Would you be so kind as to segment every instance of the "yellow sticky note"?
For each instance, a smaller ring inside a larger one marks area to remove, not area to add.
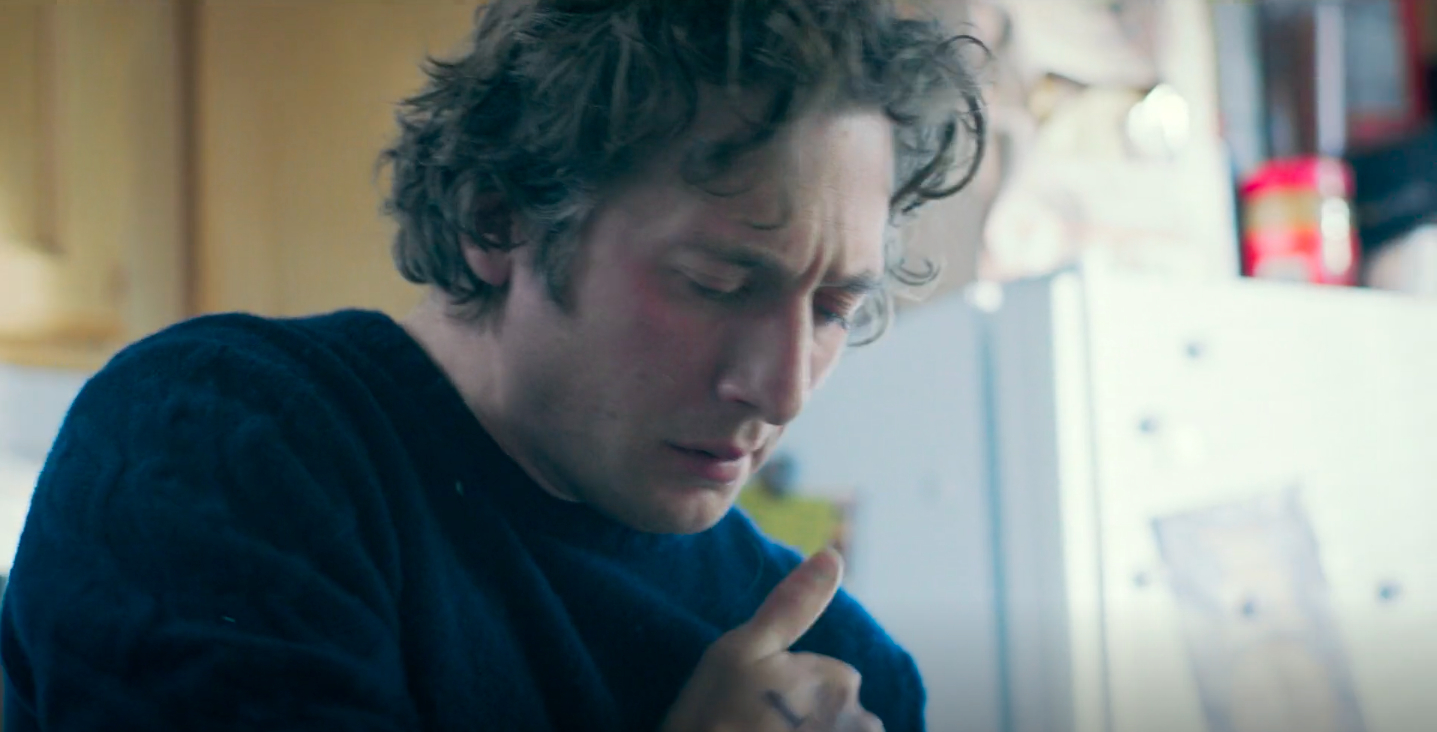
[[[793,495],[779,496],[757,483],[744,489],[737,500],[738,505],[769,538],[792,547],[807,556],[831,545],[842,543],[846,526],[846,509],[839,502],[825,498]]]

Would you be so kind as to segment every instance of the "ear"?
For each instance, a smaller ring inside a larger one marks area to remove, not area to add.
[[[501,195],[496,193],[481,196],[475,202],[482,241],[462,240],[462,250],[466,263],[475,276],[492,287],[500,288],[507,284],[512,276],[514,265],[514,254],[519,242],[516,237],[518,233]]]
[[[512,275],[514,264],[514,249],[497,246],[483,247],[465,238],[462,244],[462,250],[466,263],[470,269],[481,281],[495,288],[500,288],[507,284]]]

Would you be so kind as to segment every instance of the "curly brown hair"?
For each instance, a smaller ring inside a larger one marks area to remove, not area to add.
[[[399,105],[399,137],[380,159],[393,173],[385,211],[399,221],[392,254],[405,279],[439,287],[465,312],[479,318],[502,303],[504,292],[482,281],[467,267],[462,246],[512,247],[511,226],[535,246],[534,262],[555,302],[565,303],[577,231],[608,190],[691,128],[706,89],[725,91],[733,101],[759,94],[763,102],[732,137],[704,145],[685,157],[684,178],[696,186],[719,175],[737,157],[764,144],[795,120],[815,111],[870,109],[884,112],[894,128],[896,190],[891,199],[893,231],[922,204],[955,193],[973,178],[984,149],[985,118],[970,49],[987,52],[973,37],[949,34],[937,20],[902,11],[890,0],[494,0],[477,10],[475,31],[465,53],[451,60],[427,59],[427,87]],[[938,274],[932,262],[906,263],[896,236],[889,236],[887,275],[901,285],[923,284]],[[864,309],[875,338],[892,318],[892,286]]]

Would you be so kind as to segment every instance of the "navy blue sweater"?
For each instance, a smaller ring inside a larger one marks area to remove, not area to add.
[[[708,644],[746,619],[800,558],[767,540],[736,510],[701,535],[674,536],[637,533],[583,506],[550,498],[499,450],[427,354],[391,319],[376,313],[349,311],[314,318],[277,321],[236,315],[206,317],[179,325],[125,350],[88,383],[72,407],[39,481],[14,565],[0,632],[5,670],[5,732],[41,730],[655,730]],[[864,674],[860,701],[894,732],[922,729],[923,689],[912,661],[848,595],[842,594],[795,648],[841,658]]]

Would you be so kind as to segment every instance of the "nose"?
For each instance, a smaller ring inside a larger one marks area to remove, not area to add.
[[[718,394],[721,399],[745,404],[756,410],[766,422],[775,425],[785,425],[798,415],[810,390],[812,378],[813,340],[813,317],[808,307],[791,307],[770,314],[744,331],[736,341],[719,379]]]

